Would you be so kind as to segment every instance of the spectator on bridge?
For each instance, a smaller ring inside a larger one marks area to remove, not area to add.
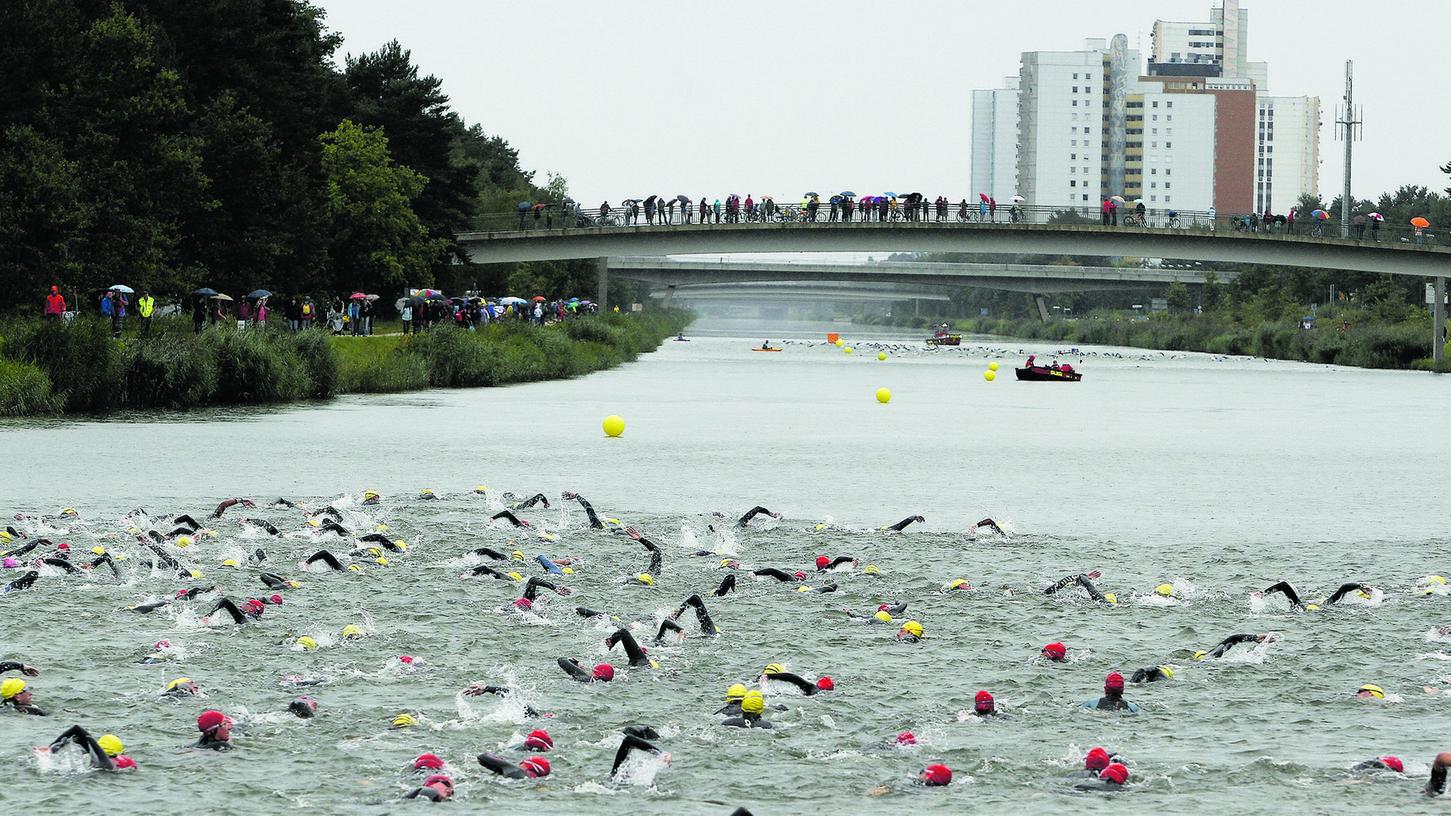
[[[1272,233],[1274,224],[1274,216],[1271,209],[1267,206],[1265,211],[1264,211],[1262,223],[1263,228],[1266,233]]]
[[[1289,234],[1295,234],[1295,223],[1297,216],[1297,208],[1291,207],[1286,216],[1286,223]]]
[[[57,285],[52,285],[49,293],[46,298],[43,314],[44,319],[61,319],[66,310],[66,302],[64,297],[60,293]]]
[[[744,203],[745,210],[748,220],[753,220],[755,204],[753,197],[750,193],[748,193]]]
[[[1209,228],[1212,233],[1216,231],[1216,225],[1217,213],[1215,208],[1212,205],[1207,212],[1207,217],[1209,224]]]
[[[1371,225],[1370,223],[1372,240],[1379,243],[1379,232],[1381,225],[1381,219],[1371,219]]]
[[[718,198],[714,200],[713,207],[714,223],[718,224],[721,223],[722,205],[721,200]]]
[[[608,218],[611,212],[611,208],[607,200],[599,207],[599,217],[602,222]]]
[[[704,225],[708,222],[709,210],[709,205],[706,198],[703,196],[699,203],[699,212],[700,224]]]
[[[990,220],[995,222],[996,202],[995,198],[990,196],[988,201],[989,209],[989,216]]]
[[[1106,197],[1101,204],[1101,220],[1103,226],[1108,226],[1110,223],[1110,210],[1113,204],[1112,200]]]

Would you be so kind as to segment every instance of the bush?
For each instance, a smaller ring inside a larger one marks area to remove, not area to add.
[[[307,372],[300,358],[286,338],[261,331],[208,331],[201,336],[203,344],[210,347],[215,355],[217,376],[216,401],[227,403],[263,403],[301,399],[311,395]]]
[[[296,353],[300,359],[306,373],[308,396],[321,399],[328,398],[338,392],[341,365],[339,357],[326,331],[319,329],[309,329],[295,334],[289,335]]]
[[[143,342],[128,351],[125,369],[125,405],[134,408],[191,408],[211,403],[216,392],[218,383],[217,363],[212,348],[197,342],[173,343]]]
[[[32,364],[0,358],[0,416],[22,416],[49,413],[59,410],[62,406],[62,400],[52,393],[50,380],[43,370]]]
[[[109,322],[94,318],[78,318],[72,321],[47,320],[21,322],[6,330],[11,338],[4,351],[12,359],[32,363],[48,376],[52,393],[60,399],[62,409],[68,412],[102,411],[121,403],[124,366],[119,342],[112,338]]]

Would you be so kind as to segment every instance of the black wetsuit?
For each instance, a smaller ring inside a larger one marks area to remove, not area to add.
[[[1258,642],[1262,636],[1254,634],[1235,634],[1226,638],[1206,653],[1206,658],[1221,658],[1231,648],[1236,645],[1243,643]]]
[[[25,555],[43,545],[48,546],[53,545],[49,539],[39,538],[25,544],[15,549],[0,553],[0,557],[20,557]]]
[[[762,719],[761,715],[757,714],[749,714],[743,713],[739,716],[729,717],[721,722],[721,726],[747,728],[758,728],[771,729],[774,727],[769,721]]]
[[[557,664],[573,679],[579,682],[586,683],[592,683],[596,680],[591,671],[582,666],[577,659],[565,657],[561,657],[557,659]]]
[[[767,675],[767,680],[786,682],[795,686],[801,691],[804,696],[812,696],[818,693],[820,690],[815,684],[793,673],[785,672],[779,672],[773,674]]]
[[[736,577],[734,573],[730,573],[724,578],[719,586],[714,590],[713,594],[717,597],[722,597],[735,589],[736,585]]]
[[[619,628],[605,640],[606,649],[612,649],[617,643],[623,646],[631,667],[651,667],[651,660],[626,628]]]
[[[515,527],[527,526],[520,520],[509,510],[503,510],[490,517],[490,521],[502,519],[509,521]]]
[[[1374,759],[1366,760],[1359,763],[1352,767],[1353,772],[1354,771],[1395,770],[1387,766],[1385,762],[1378,758]]]
[[[844,564],[852,563],[857,560],[851,556],[839,556],[825,566],[818,568],[818,572],[826,572]]]
[[[915,515],[904,519],[884,529],[889,531],[900,532],[914,522],[925,522],[925,518],[919,515]]]
[[[14,661],[0,661],[0,674],[12,671],[18,671],[23,672],[26,665],[20,662]]]
[[[485,575],[502,580],[513,580],[510,576],[488,564],[482,564],[471,568],[470,573],[474,577]]]
[[[490,752],[486,752],[478,755],[477,760],[481,766],[501,776],[511,779],[528,779],[528,775],[518,765],[503,757]]]
[[[1103,593],[1097,588],[1086,574],[1065,577],[1054,584],[1044,589],[1044,594],[1051,595],[1072,584],[1076,583],[1084,589],[1093,600],[1103,602],[1107,600]]]
[[[744,514],[737,522],[737,527],[742,528],[747,527],[750,521],[755,517],[762,514],[769,515],[773,515],[768,509],[761,506],[756,506]]]
[[[1152,682],[1169,679],[1164,674],[1161,667],[1156,666],[1154,667],[1140,668],[1135,670],[1130,678],[1129,682],[1133,683]]]
[[[510,695],[511,691],[508,687],[502,687],[490,685],[486,685],[481,688],[474,687],[478,691],[468,696],[477,696],[480,694],[492,694],[501,697],[505,697]],[[538,718],[544,715],[530,705],[524,704],[524,711],[525,715],[532,718]]]
[[[265,519],[249,518],[243,518],[241,524],[249,526],[257,527],[266,531],[269,535],[276,536],[280,535],[280,531],[273,525]]]
[[[27,589],[31,587],[39,577],[39,573],[34,570],[30,570],[20,577],[6,584],[0,592],[0,594]]]
[[[554,583],[536,576],[531,576],[526,583],[522,597],[532,602],[536,599],[539,588],[543,588],[558,592],[558,588]]]
[[[516,511],[531,508],[537,505],[542,505],[546,510],[551,506],[548,499],[543,493],[539,493],[522,502],[512,504],[511,509]]]
[[[713,636],[718,634],[718,628],[713,622],[701,597],[697,594],[693,594],[682,602],[681,606],[668,618],[669,622],[675,622],[684,612],[687,607],[693,607],[700,627],[701,633],[707,636]]]
[[[589,521],[590,527],[594,529],[603,529],[605,526],[590,503],[582,497],[576,494],[569,493],[564,495],[566,499],[575,501],[579,503],[586,513]]]
[[[302,700],[293,700],[288,707],[289,712],[303,719],[311,719],[315,717],[315,709]]]
[[[279,507],[290,508],[298,507],[294,502],[280,497],[273,501],[271,506],[275,508]]]
[[[223,597],[217,603],[207,614],[208,616],[218,611],[226,611],[233,619],[234,623],[241,624],[258,620],[261,615],[261,611],[242,611],[230,598]]]
[[[750,573],[757,576],[770,577],[782,582],[795,582],[799,580],[795,575],[773,567],[768,567],[755,570]]]
[[[330,518],[321,523],[318,528],[320,532],[326,532],[331,531],[344,538],[351,538],[351,532],[336,521]]]
[[[264,585],[270,589],[279,590],[289,588],[290,586],[288,579],[273,573],[264,572],[259,575],[259,578]]]
[[[235,747],[229,740],[225,741],[217,739],[210,734],[204,734],[192,747],[220,751],[231,750]]]
[[[35,705],[21,704],[13,697],[0,703],[0,708],[7,705],[12,707],[19,713],[38,716],[46,716],[45,712]]]
[[[662,553],[659,547],[648,539],[642,536],[636,540],[650,552],[650,556],[649,565],[646,572],[655,577],[659,577],[662,569]]]
[[[421,786],[404,795],[405,800],[422,798],[434,802],[445,801],[442,794],[432,787]]]
[[[41,559],[41,563],[61,569],[70,574],[76,574],[82,571],[72,564],[66,559],[52,556]]]
[[[973,530],[985,526],[990,528],[996,533],[1000,535],[1007,535],[998,524],[992,518],[986,518],[973,525]]]
[[[53,753],[68,744],[78,744],[90,755],[92,766],[98,769],[110,771],[116,769],[113,760],[87,731],[79,725],[73,725],[52,741],[49,748]]]
[[[500,552],[489,547],[485,546],[472,550],[468,554],[488,557],[497,560],[508,560],[508,556]]]
[[[657,756],[661,753],[660,749],[644,739],[627,731],[622,742],[616,752],[610,773],[611,778],[617,773],[620,767],[633,751],[643,751]]]
[[[338,559],[330,552],[326,550],[321,550],[308,558],[304,563],[309,566],[319,561],[336,571],[341,571],[345,568]]]
[[[1111,693],[1106,691],[1104,695],[1097,700],[1096,704],[1091,707],[1101,710],[1112,710],[1137,711],[1137,706],[1122,698],[1122,689]]]
[[[360,537],[358,541],[381,545],[383,547],[394,553],[400,553],[404,551],[404,548],[399,546],[396,542],[379,532],[372,532]]]
[[[174,518],[172,523],[179,526],[177,529],[186,528],[183,534],[194,532],[202,527],[194,518],[187,514],[183,514]],[[176,534],[176,530],[174,530],[170,535]]]
[[[141,539],[141,543],[151,550],[155,556],[153,567],[159,564],[175,570],[180,577],[190,577],[192,571],[184,567],[177,561],[155,544]]]
[[[1338,603],[1344,596],[1354,591],[1370,592],[1370,586],[1356,582],[1342,584],[1325,602],[1326,606]]]

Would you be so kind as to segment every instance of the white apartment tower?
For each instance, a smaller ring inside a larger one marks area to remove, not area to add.
[[[1320,109],[1318,97],[1278,97],[1260,96],[1257,100],[1257,127],[1256,184],[1255,189],[1256,211],[1262,213],[1268,210],[1276,214],[1284,214],[1295,205],[1302,194],[1318,195]]]
[[[1017,191],[1018,135],[1018,109],[1019,105],[1018,76],[1006,78],[1000,89],[973,91],[972,126],[973,141],[971,175],[971,194],[982,193],[1006,204]]]

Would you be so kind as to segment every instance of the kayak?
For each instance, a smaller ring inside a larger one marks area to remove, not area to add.
[[[961,341],[961,335],[946,335],[942,336],[936,336],[926,339],[926,344],[930,346],[959,346]]]
[[[1033,366],[1015,369],[1017,380],[1022,381],[1063,381],[1076,382],[1082,380],[1082,374],[1075,371],[1063,371],[1041,366]]]
[[[756,352],[779,352],[783,350],[782,348],[752,348],[751,351]]]

